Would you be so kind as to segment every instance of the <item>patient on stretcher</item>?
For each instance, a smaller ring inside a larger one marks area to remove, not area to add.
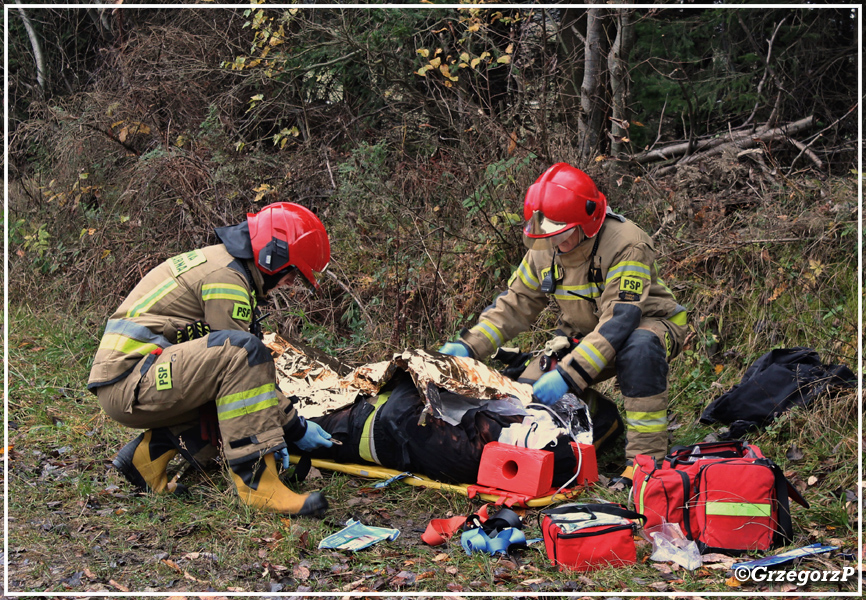
[[[516,383],[474,360],[409,349],[388,361],[366,365],[351,371],[330,359],[318,360],[298,344],[267,336],[265,341],[274,353],[280,389],[294,399],[300,413],[323,427],[339,444],[313,452],[310,456],[345,464],[372,463],[391,469],[410,472],[448,483],[476,483],[483,445],[496,441],[523,447],[549,450],[554,453],[554,486],[566,484],[575,473],[577,465],[570,441],[587,444],[611,441],[622,428],[614,403],[599,394],[593,401],[594,415],[582,400],[569,396],[552,409],[532,402],[531,386]]]

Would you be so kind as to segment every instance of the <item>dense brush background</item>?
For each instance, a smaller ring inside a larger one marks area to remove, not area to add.
[[[628,129],[599,137],[591,148],[578,143],[583,51],[573,38],[586,11],[491,10],[129,9],[112,12],[83,9],[31,9],[9,16],[10,138],[7,224],[9,231],[9,388],[10,590],[104,590],[336,590],[379,568],[353,590],[622,590],[622,572],[599,575],[592,586],[572,575],[545,570],[541,553],[529,558],[542,572],[499,566],[448,547],[460,571],[426,571],[380,549],[366,559],[324,558],[313,549],[329,524],[291,524],[239,510],[225,481],[199,492],[206,517],[174,499],[117,497],[126,485],[104,467],[131,434],[103,417],[84,384],[106,318],[147,271],[177,253],[215,242],[213,230],[275,201],[295,201],[317,211],[330,233],[333,259],[318,296],[297,288],[279,292],[265,326],[353,364],[380,360],[406,347],[434,349],[471,324],[502,288],[524,253],[520,235],[523,191],[552,162],[568,161],[591,173],[613,207],[653,235],[664,280],[690,312],[690,332],[684,353],[671,365],[671,442],[692,443],[720,432],[695,423],[704,406],[738,381],[751,362],[772,348],[808,346],[828,362],[858,368],[858,279],[857,51],[851,10],[660,10],[635,12]],[[795,512],[798,545],[831,540],[850,553],[856,549],[859,394],[833,390],[809,408],[791,411],[751,439],[784,468],[813,505]],[[731,149],[682,164],[644,160],[646,149],[719,137],[751,124],[795,122],[811,115],[815,123],[792,142],[771,138],[744,152]],[[400,517],[423,529],[425,518],[467,511],[466,501],[413,490],[377,500],[379,511],[421,511]],[[626,587],[636,590],[728,590],[722,573],[688,574],[652,589],[659,572],[642,566],[628,572]],[[327,474],[306,489],[325,488],[335,506],[332,526],[359,510],[354,479]],[[525,350],[540,348],[551,333],[556,314],[549,308],[533,329],[514,341]],[[37,81],[26,23],[45,40],[44,82]],[[220,566],[188,566],[177,558],[206,547]],[[601,457],[604,474],[614,475],[622,450]],[[405,541],[419,565],[437,553]],[[612,114],[594,106],[604,132]],[[452,68],[423,70],[438,56]],[[613,8],[604,30],[613,37]],[[613,382],[602,388],[616,398]]]

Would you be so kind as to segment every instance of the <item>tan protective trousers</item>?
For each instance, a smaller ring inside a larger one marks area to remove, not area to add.
[[[596,384],[616,376],[620,385],[627,429],[625,454],[628,465],[638,453],[648,455],[660,460],[666,455],[668,446],[667,418],[668,400],[668,363],[680,353],[688,330],[687,326],[679,326],[667,320],[644,319],[628,339],[612,364],[608,365],[592,383]],[[530,363],[520,377],[520,381],[535,381],[542,375],[539,356]]]
[[[158,355],[147,355],[124,380],[96,389],[99,403],[111,418],[127,427],[149,429],[170,426],[174,432],[199,420],[199,407],[215,401],[225,455],[230,464],[245,462],[285,446],[283,427],[296,417],[295,410],[285,396],[276,390],[275,368],[272,356],[266,346],[252,334],[239,331],[218,331],[201,338],[171,346]]]

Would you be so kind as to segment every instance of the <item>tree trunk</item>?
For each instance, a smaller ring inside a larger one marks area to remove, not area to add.
[[[45,94],[46,88],[46,77],[45,60],[40,40],[24,8],[18,7],[18,11],[28,35],[33,52],[36,66],[37,80],[38,85],[41,91]]]
[[[578,140],[578,151],[582,160],[589,160],[599,148],[605,108],[602,99],[602,68],[604,64],[604,34],[603,22],[604,8],[589,8],[587,12],[587,30],[585,42],[584,77],[581,87],[581,112],[579,117]]]
[[[580,84],[583,78],[583,63],[579,58],[580,52],[585,45],[586,23],[586,10],[575,8],[563,9],[559,27],[559,57],[565,77],[561,95],[562,112],[569,131],[578,131],[578,116],[580,108]]]
[[[628,116],[627,111],[629,74],[628,73],[628,60],[635,38],[632,9],[620,9],[616,11],[615,20],[617,31],[616,36],[608,56],[608,66],[612,99],[611,115],[612,119],[610,155],[615,158],[619,156],[623,149],[625,143],[624,138],[628,138]]]

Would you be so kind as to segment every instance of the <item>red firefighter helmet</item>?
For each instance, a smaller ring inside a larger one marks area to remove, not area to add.
[[[527,191],[524,204],[524,243],[530,248],[548,248],[553,247],[564,241],[572,234],[575,227],[580,226],[587,237],[594,237],[601,228],[607,209],[606,197],[599,191],[591,178],[584,172],[566,163],[557,163],[546,170]]]
[[[247,213],[247,219],[255,262],[260,271],[269,275],[277,274],[295,266],[313,287],[319,288],[314,272],[324,272],[330,260],[330,247],[328,235],[323,224],[315,214],[306,208],[294,203],[281,202],[268,205],[257,213]]]

